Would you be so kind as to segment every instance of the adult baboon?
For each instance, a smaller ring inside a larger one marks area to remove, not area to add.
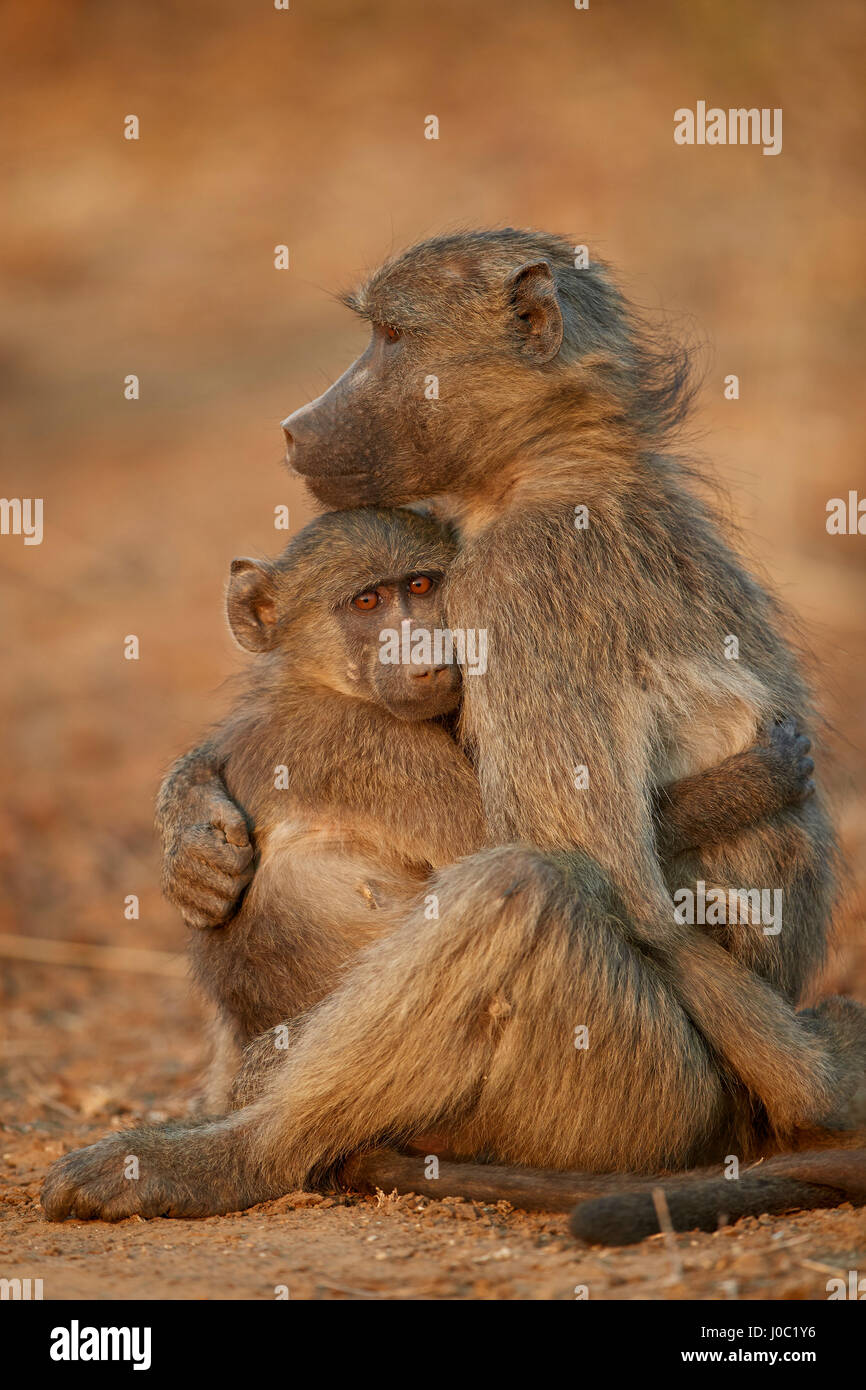
[[[460,734],[476,768],[491,847],[433,875],[439,921],[412,908],[398,930],[368,948],[336,989],[307,1015],[263,1098],[218,1122],[133,1131],[64,1158],[51,1170],[43,1199],[50,1215],[198,1214],[248,1205],[320,1174],[358,1148],[445,1125],[453,1151],[532,1167],[647,1170],[706,1161],[833,1114],[862,1070],[862,1024],[856,1006],[835,1003],[817,1019],[798,1019],[791,1008],[822,959],[832,898],[832,835],[817,796],[736,837],[682,856],[663,874],[652,828],[655,790],[748,747],[759,728],[784,711],[806,722],[810,704],[775,606],[729,550],[678,462],[659,451],[688,402],[686,364],[657,350],[602,268],[575,271],[568,243],[545,235],[507,231],[465,234],[421,244],[385,266],[351,302],[374,326],[368,350],[325,395],[291,417],[286,426],[291,461],[325,505],[397,505],[435,494],[460,530],[462,547],[445,588],[449,625],[489,631],[489,673],[465,689]],[[785,923],[775,935],[722,921],[700,930],[675,920],[669,892],[702,882],[731,889],[781,889]],[[226,796],[216,759],[192,767],[197,823],[225,814]],[[141,1179],[125,1182],[122,1160],[129,1151],[141,1157]],[[761,1003],[748,1017],[730,1004],[754,990]],[[570,1046],[576,1024],[588,1028],[588,1050]],[[738,638],[739,659],[726,661],[725,638]],[[188,818],[175,801],[169,832]],[[438,377],[438,400],[423,389],[430,375]]]

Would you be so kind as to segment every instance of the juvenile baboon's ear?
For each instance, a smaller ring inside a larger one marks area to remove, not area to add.
[[[266,651],[273,646],[276,638],[277,594],[274,572],[268,566],[248,558],[237,558],[232,561],[227,596],[227,616],[232,633],[239,645],[250,651]]]
[[[543,363],[555,356],[561,346],[563,334],[563,320],[552,271],[546,260],[526,263],[510,275],[507,286],[523,353],[537,363]]]

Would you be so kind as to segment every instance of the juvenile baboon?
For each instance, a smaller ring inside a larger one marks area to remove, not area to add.
[[[685,362],[658,349],[600,266],[576,271],[569,243],[546,235],[509,231],[463,234],[421,244],[387,264],[351,302],[374,325],[369,349],[330,390],[285,423],[291,461],[326,506],[400,505],[433,495],[460,531],[461,549],[446,582],[448,625],[488,631],[489,671],[464,689],[460,736],[477,772],[490,847],[432,875],[439,920],[413,906],[398,929],[366,948],[335,989],[306,1015],[263,1098],[218,1122],[133,1131],[59,1160],[42,1198],[50,1215],[199,1214],[244,1206],[316,1177],[356,1150],[443,1126],[455,1153],[536,1167],[647,1171],[747,1153],[843,1106],[862,1066],[862,1021],[856,1006],[838,1000],[813,1019],[797,1018],[792,1008],[823,957],[832,898],[832,836],[818,796],[734,837],[680,856],[662,872],[651,813],[656,790],[741,752],[781,712],[807,724],[811,708],[778,609],[729,549],[681,465],[661,449],[689,400]],[[785,920],[778,934],[723,921],[697,929],[674,918],[670,893],[703,883],[727,889],[780,889]],[[218,760],[203,755],[177,781],[164,815],[178,877],[188,864],[185,826],[208,829],[228,808]],[[123,1155],[140,1155],[140,1182],[123,1180]],[[587,1028],[588,1048],[571,1046],[576,1027]],[[423,389],[432,374],[438,378],[437,400]],[[191,780],[193,813],[181,803]]]
[[[380,634],[397,631],[404,642],[445,629],[440,586],[456,549],[440,524],[410,512],[360,510],[326,515],[313,522],[272,562],[234,560],[227,597],[229,623],[239,645],[258,654],[236,707],[210,737],[231,796],[242,806],[256,842],[259,866],[241,908],[227,929],[194,932],[189,942],[195,973],[241,1047],[265,1030],[297,1016],[331,991],[344,965],[367,943],[397,926],[431,872],[482,846],[485,831],[477,780],[444,717],[456,709],[460,696],[459,670],[455,662],[383,662]],[[806,793],[811,764],[793,729],[755,753],[766,765],[765,796],[779,803]]]
[[[233,561],[227,596],[228,624],[241,647],[258,654],[240,700],[210,738],[230,795],[242,807],[256,842],[259,864],[254,880],[230,928],[194,932],[189,945],[196,976],[240,1049],[261,1033],[301,1014],[332,990],[345,964],[366,944],[396,927],[433,871],[483,847],[485,827],[476,774],[443,720],[460,702],[459,668],[452,661],[435,666],[419,651],[413,663],[382,663],[382,635],[395,631],[410,650],[415,638],[446,631],[441,586],[457,548],[440,524],[411,512],[359,509],[314,520],[275,562]],[[659,797],[657,836],[665,858],[732,834],[807,798],[814,790],[808,742],[789,721],[770,729],[764,741],[709,771],[671,785]]]

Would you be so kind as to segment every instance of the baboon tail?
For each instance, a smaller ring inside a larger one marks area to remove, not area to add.
[[[630,1245],[659,1232],[669,1222],[673,1231],[697,1230],[712,1231],[750,1215],[779,1214],[798,1209],[832,1208],[847,1201],[857,1205],[866,1204],[866,1147],[780,1155],[733,1181],[695,1174],[645,1183],[643,1190],[612,1194],[582,1202],[573,1210],[569,1224],[572,1234],[589,1244]]]
[[[654,1179],[626,1173],[592,1174],[443,1160],[428,1177],[422,1157],[381,1149],[355,1155],[342,1166],[340,1184],[354,1189],[411,1192],[436,1198],[455,1197],[487,1203],[505,1201],[523,1210],[557,1212],[573,1208],[569,1224],[572,1234],[591,1244],[628,1245],[658,1233],[669,1218],[672,1230],[715,1230],[749,1215],[778,1214],[798,1209],[832,1208],[844,1202],[866,1205],[866,1147],[842,1147],[778,1155],[732,1180],[718,1177],[718,1165]]]

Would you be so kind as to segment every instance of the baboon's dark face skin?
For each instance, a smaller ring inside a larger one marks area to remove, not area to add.
[[[433,355],[426,343],[401,337],[392,342],[385,327],[374,324],[368,348],[323,395],[297,411],[284,422],[287,462],[303,479],[316,498],[327,506],[397,505],[439,490],[440,479],[434,475],[434,464],[425,457],[425,438],[430,432],[424,409],[423,380]]]
[[[557,238],[525,232],[467,233],[417,245],[382,267],[362,289],[343,300],[372,326],[368,347],[329,390],[284,420],[288,465],[299,474],[319,501],[330,507],[400,505],[422,498],[470,490],[543,434],[549,436],[557,411],[551,400],[567,378],[568,366],[587,353],[608,349],[619,334],[614,292],[600,268],[576,272],[571,248]]]

